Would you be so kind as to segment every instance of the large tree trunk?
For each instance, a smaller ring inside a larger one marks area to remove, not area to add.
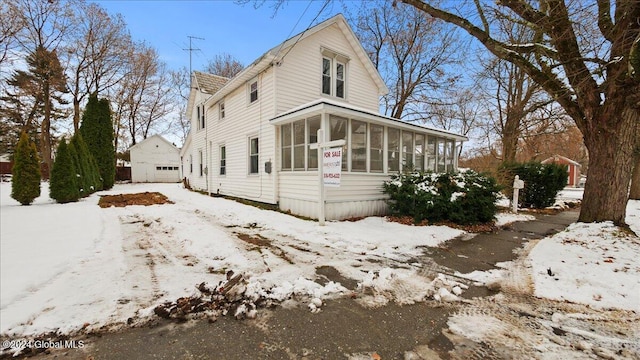
[[[504,127],[502,131],[502,154],[504,162],[514,162],[516,158],[518,143],[520,136],[520,122],[518,118],[512,113],[507,112],[507,118]]]
[[[51,110],[50,87],[48,83],[45,83],[43,88],[44,102],[44,114],[41,126],[40,141],[42,161],[46,164],[48,169],[48,173],[50,174],[52,167],[53,162],[52,159],[52,149],[50,127],[51,114]]]
[[[77,133],[79,129],[80,123],[80,99],[74,96],[73,100],[73,104],[74,112],[73,117],[74,133]]]
[[[640,200],[640,148],[637,148],[635,153],[634,168],[632,175],[631,186],[630,192],[629,199],[634,200]],[[640,144],[637,146],[640,147]]]
[[[611,220],[617,225],[625,225],[626,207],[629,196],[629,187],[634,157],[634,152],[637,136],[637,128],[636,123],[640,120],[640,116],[637,109],[632,108],[629,104],[625,104],[622,111],[606,105],[602,112],[604,117],[609,116],[620,116],[620,121],[616,122],[616,128],[607,128],[607,124],[611,127],[613,122],[602,119],[593,122],[594,126],[589,132],[585,132],[585,144],[589,152],[589,166],[579,221],[584,222],[598,222]]]

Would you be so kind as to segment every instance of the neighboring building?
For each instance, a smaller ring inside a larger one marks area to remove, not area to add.
[[[553,163],[565,165],[567,166],[568,173],[568,177],[567,186],[577,187],[580,185],[581,171],[581,165],[577,162],[566,157],[558,155],[555,155],[542,161],[543,164]]]
[[[180,181],[180,171],[179,173],[180,162],[179,149],[174,145],[159,135],[154,135],[134,145],[130,148],[131,178],[131,182],[176,182]]]
[[[390,175],[409,167],[443,172],[457,169],[457,149],[466,137],[449,132],[425,127],[380,115],[378,99],[389,91],[342,14],[337,15],[289,39],[268,51],[233,78],[227,79],[196,72],[192,76],[193,83],[186,114],[191,117],[191,131],[181,152],[182,173],[193,189],[278,205],[282,210],[317,219],[320,207],[319,196],[320,191],[318,170],[317,129],[324,129],[324,142],[344,140],[340,187],[326,187],[326,219],[337,219],[386,213],[386,197],[382,192],[382,184]]]
[[[0,175],[10,175],[12,172],[12,168],[13,164],[10,160],[11,156],[7,153],[3,153],[5,154],[0,154]]]

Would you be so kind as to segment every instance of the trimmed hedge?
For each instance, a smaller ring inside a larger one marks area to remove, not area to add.
[[[496,202],[500,188],[495,179],[470,171],[459,173],[443,173],[421,172],[401,173],[392,176],[390,180],[383,184],[383,192],[390,196],[389,209],[393,215],[412,217],[416,223],[426,220],[431,222],[446,221],[451,221],[458,224],[472,224],[492,221],[497,211]]]
[[[548,207],[554,204],[557,194],[567,185],[568,175],[568,171],[566,165],[552,163],[544,164],[535,161],[524,163],[505,163],[500,166],[499,170],[501,181],[505,188],[507,195],[511,198],[513,191],[512,186],[515,175],[519,176],[520,180],[524,180],[524,188],[519,191],[519,206],[523,208],[533,208],[540,209]]]

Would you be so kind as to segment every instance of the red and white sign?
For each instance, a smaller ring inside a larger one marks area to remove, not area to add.
[[[323,167],[323,185],[330,187],[339,187],[340,185],[342,158],[342,153],[343,149],[340,147],[336,148],[323,149],[323,159],[322,163]]]

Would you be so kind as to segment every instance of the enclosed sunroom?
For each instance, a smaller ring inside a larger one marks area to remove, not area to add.
[[[382,191],[382,184],[393,174],[407,169],[426,170],[437,172],[455,171],[457,167],[459,146],[468,138],[457,134],[409,123],[329,100],[323,99],[296,108],[277,116],[269,121],[277,128],[279,158],[276,165],[279,206],[283,210],[312,218],[318,218],[320,183],[318,175],[318,149],[311,144],[318,144],[317,130],[323,128],[326,142],[344,139],[340,187],[325,188],[325,219],[334,220],[383,214],[387,211],[386,197]]]

